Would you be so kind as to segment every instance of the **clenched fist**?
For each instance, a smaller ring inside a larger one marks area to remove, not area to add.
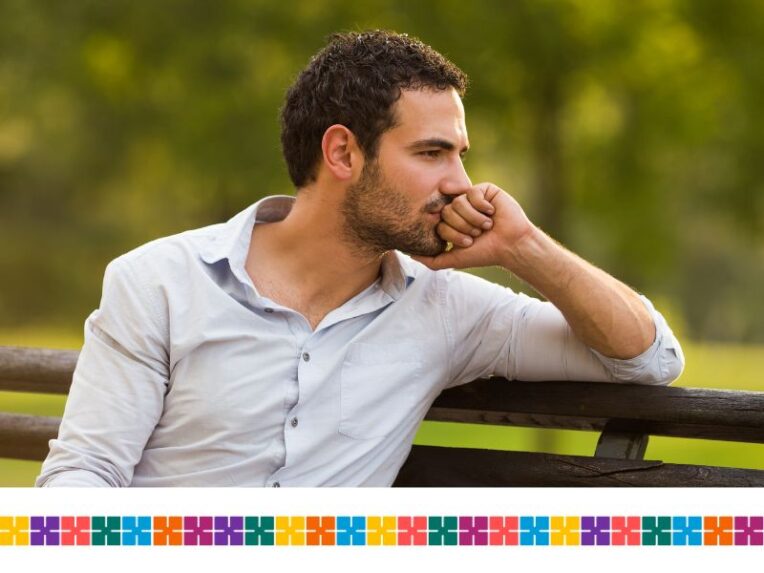
[[[441,212],[441,220],[436,229],[440,237],[454,245],[452,249],[434,257],[418,256],[412,257],[432,269],[480,267],[495,265],[507,266],[514,248],[522,238],[534,231],[535,227],[527,217],[518,202],[504,191],[492,183],[485,182],[473,186],[466,192],[455,197],[452,202],[444,206]]]

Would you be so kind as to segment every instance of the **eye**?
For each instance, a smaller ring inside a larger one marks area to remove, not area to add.
[[[435,149],[431,150],[428,150],[420,152],[420,156],[421,155],[431,158],[436,158],[440,156],[441,150],[439,149]]]

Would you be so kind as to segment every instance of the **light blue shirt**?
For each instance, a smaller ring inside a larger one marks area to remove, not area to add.
[[[458,271],[433,271],[396,251],[385,254],[379,280],[328,314],[313,331],[303,315],[259,295],[244,268],[254,223],[282,220],[292,207],[293,197],[276,196],[263,199],[224,223],[153,241],[112,261],[106,269],[101,305],[85,322],[85,342],[75,372],[58,438],[50,441],[50,451],[37,480],[37,486],[390,486],[406,458],[418,426],[442,389],[492,375],[521,380],[578,380],[667,384],[680,375],[684,364],[681,348],[662,316],[642,297],[656,324],[656,341],[640,356],[627,360],[609,359],[583,345],[572,333],[561,313],[553,305]]]

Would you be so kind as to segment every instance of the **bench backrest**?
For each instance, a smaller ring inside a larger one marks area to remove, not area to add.
[[[415,445],[395,484],[402,486],[508,486],[585,486],[764,486],[764,471],[759,470],[665,463],[643,460],[649,436],[655,435],[743,442],[764,443],[764,392],[756,392],[580,382],[511,382],[494,377],[444,391],[434,403],[425,419],[440,421],[597,431],[601,432],[594,457],[420,446]],[[0,390],[60,394],[68,393],[78,355],[76,351],[7,347],[0,346]],[[0,413],[0,457],[41,460],[48,454],[48,440],[57,435],[60,418]]]

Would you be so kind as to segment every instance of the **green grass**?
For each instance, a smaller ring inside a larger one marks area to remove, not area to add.
[[[38,462],[6,459],[0,459],[0,486],[7,487],[20,487],[33,486],[36,476],[39,475],[42,462]]]
[[[534,429],[434,422],[423,422],[415,440],[415,444],[460,447],[475,447],[504,450],[537,451],[541,450],[560,454],[593,455],[599,434],[591,432]],[[685,342],[684,346],[687,362],[686,370],[675,384],[679,386],[764,391],[764,346],[750,346],[707,344]],[[764,445],[675,438],[651,437],[645,459],[659,459],[667,462],[764,469]],[[0,392],[0,411],[55,416],[61,416],[66,397],[4,392]],[[77,334],[35,330],[0,334],[0,344],[62,348],[78,348],[82,342]],[[39,471],[41,463],[0,459],[0,486],[20,486],[31,485]]]

